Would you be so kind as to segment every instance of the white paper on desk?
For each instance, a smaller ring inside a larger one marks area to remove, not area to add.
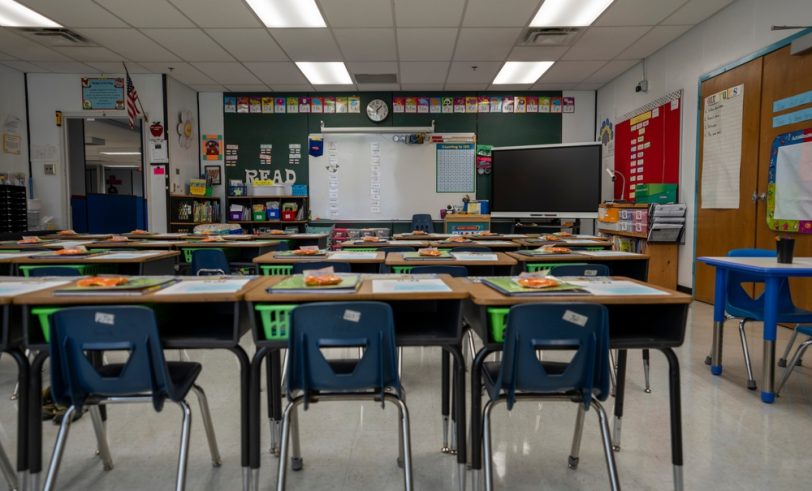
[[[94,241],[59,241],[51,243],[45,245],[51,246],[55,246],[65,248],[71,248],[79,246],[85,246],[94,243]]]
[[[397,240],[394,244],[398,245],[409,246],[421,246],[425,244],[425,241],[413,240]]]
[[[462,261],[496,261],[499,259],[495,253],[486,253],[464,252],[455,252],[454,253],[452,249],[451,255],[457,260]]]
[[[162,254],[162,251],[129,251],[125,252],[114,252],[108,253],[103,256],[101,256],[105,261],[110,260],[136,259],[145,257],[149,257]]]
[[[603,241],[592,238],[567,238],[562,241],[569,244],[574,243],[596,243],[605,242]]]
[[[61,286],[69,283],[73,280],[57,280],[15,281],[0,281],[0,297],[6,297],[20,295],[46,289]]]
[[[651,296],[664,295],[668,295],[668,293],[663,291],[633,282],[624,280],[612,280],[606,279],[586,280],[566,279],[565,282],[581,287],[594,295],[605,296],[630,296],[647,295]]]
[[[588,251],[581,250],[577,251],[574,251],[576,254],[589,256],[602,257],[607,257],[630,256],[641,256],[641,254],[634,253],[622,251],[605,250],[595,251]]]
[[[517,244],[513,242],[509,241],[493,240],[486,240],[482,241],[478,240],[479,241],[473,241],[475,245],[490,246],[517,246]]]
[[[160,240],[154,240],[156,241],[149,240],[151,241],[137,242],[132,242],[132,244],[137,246],[140,245],[173,245],[182,243],[182,241]]]
[[[411,279],[393,280],[386,279],[382,280],[372,280],[372,293],[404,293],[427,292],[449,292],[452,290],[440,279]]]
[[[183,280],[173,285],[158,291],[155,295],[197,294],[226,293],[233,293],[238,291],[246,285],[252,278],[246,278],[244,279],[218,279],[196,280]]]
[[[11,259],[27,257],[34,256],[42,254],[52,254],[52,252],[41,251],[19,252],[14,252],[12,253],[0,251],[0,260],[7,259]]]
[[[360,252],[342,251],[340,252],[336,252],[329,255],[329,260],[373,260],[377,258],[377,253],[373,252]]]

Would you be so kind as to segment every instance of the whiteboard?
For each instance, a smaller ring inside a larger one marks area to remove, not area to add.
[[[439,211],[449,205],[458,205],[466,194],[475,199],[472,193],[436,193],[436,143],[408,144],[393,141],[393,134],[325,134],[323,156],[309,158],[310,207],[312,216],[329,220],[364,220],[373,221],[410,220],[413,214],[428,213],[439,220]],[[379,163],[375,164],[376,158],[373,154],[375,148],[379,149]],[[443,134],[447,137],[474,135],[473,134]],[[379,186],[380,192],[374,192],[376,181]],[[376,164],[380,170],[374,173]],[[337,166],[334,173],[330,171]]]

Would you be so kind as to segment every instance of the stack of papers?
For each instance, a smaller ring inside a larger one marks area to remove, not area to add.
[[[353,252],[350,250],[346,251],[333,252],[329,256],[329,260],[373,260],[377,258],[377,252]]]
[[[212,278],[210,279],[196,279],[182,280],[175,284],[156,293],[156,295],[171,295],[194,294],[220,294],[235,293],[244,287],[252,278]]]

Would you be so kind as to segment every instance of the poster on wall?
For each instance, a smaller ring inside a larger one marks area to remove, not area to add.
[[[808,199],[812,194],[812,128],[804,129],[778,135],[774,140],[771,147],[767,194],[767,224],[770,229],[779,232],[792,232],[812,234],[812,202]]]
[[[201,159],[208,161],[218,161],[223,159],[223,139],[222,135],[216,134],[202,134],[201,153]]]
[[[110,78],[95,78],[83,77],[81,80],[82,102],[82,108],[85,110],[125,110],[125,105],[124,91],[125,85],[124,77]]]
[[[741,84],[711,95],[705,98],[703,116],[703,134],[701,192],[702,209],[737,209],[740,205],[740,176],[744,85]]]

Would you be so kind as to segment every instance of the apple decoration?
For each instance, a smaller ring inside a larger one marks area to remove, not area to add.
[[[151,135],[156,138],[160,138],[163,134],[164,129],[162,125],[159,121],[155,121],[149,127]]]

